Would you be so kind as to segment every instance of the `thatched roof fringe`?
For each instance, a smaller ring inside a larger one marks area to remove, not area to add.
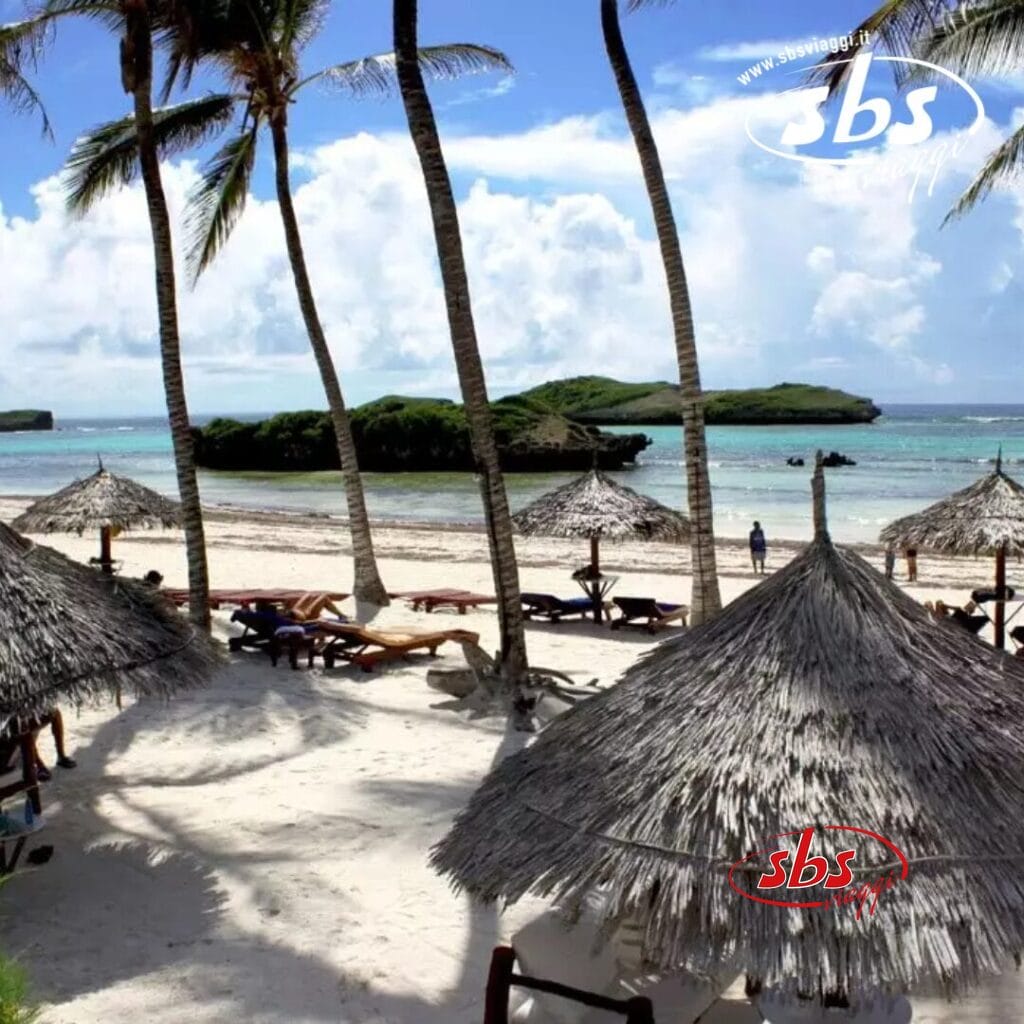
[[[37,546],[0,523],[0,718],[44,712],[59,698],[77,703],[119,688],[163,696],[204,682],[222,662],[222,655],[209,636],[199,632],[155,590],[140,583],[99,573],[46,547]]]
[[[687,517],[617,482],[596,469],[542,496],[512,516],[515,527],[524,535],[533,535],[621,540],[633,539],[684,542],[689,539],[690,525]]]
[[[132,480],[114,475],[104,469],[101,461],[99,470],[84,480],[76,481],[52,495],[38,500],[13,522],[13,527],[20,532],[35,533],[72,532],[80,534],[86,530],[110,527],[125,530],[133,528],[172,528],[180,525],[180,508],[176,503]]]

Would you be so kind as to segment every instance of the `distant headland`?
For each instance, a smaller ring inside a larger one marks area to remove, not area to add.
[[[709,391],[705,393],[705,420],[708,425],[818,425],[871,423],[882,413],[872,400],[827,387],[795,383],[783,383],[773,387],[759,389]],[[667,382],[627,383],[600,376],[585,376],[547,383],[526,391],[522,396],[546,405],[577,422],[595,425],[673,425],[679,423],[679,386]]]
[[[502,468],[512,472],[581,471],[594,466],[615,470],[633,462],[651,441],[644,433],[613,434],[598,429],[603,425],[675,425],[680,423],[679,388],[666,382],[633,384],[602,377],[579,377],[549,383],[491,403]],[[463,406],[446,399],[387,396],[354,409],[350,414],[361,469],[368,472],[471,471],[475,468]],[[324,411],[283,413],[257,423],[220,418],[194,430],[196,460],[204,468],[231,471],[306,472],[340,468],[330,418]],[[767,389],[709,392],[705,408],[709,424],[751,425],[871,423],[881,412],[870,400],[828,388],[803,384],[783,384]]]
[[[50,431],[54,429],[54,420],[52,412],[37,410],[14,410],[12,411],[0,411],[0,432],[33,431]]]

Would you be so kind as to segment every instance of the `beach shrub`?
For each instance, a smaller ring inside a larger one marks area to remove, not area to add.
[[[39,1009],[31,1002],[30,989],[27,973],[22,966],[14,961],[0,955],[0,1024],[32,1024],[39,1019]]]

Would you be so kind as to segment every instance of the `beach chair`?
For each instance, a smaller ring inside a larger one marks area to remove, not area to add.
[[[479,634],[460,629],[430,632],[393,628],[385,630],[372,629],[366,626],[320,620],[310,625],[316,629],[316,653],[321,655],[326,668],[333,668],[338,658],[357,666],[370,673],[375,665],[389,661],[404,658],[417,651],[425,651],[434,657],[438,648],[447,641],[479,643]]]
[[[266,650],[271,659],[272,664],[276,666],[283,651],[287,651],[291,667],[297,670],[299,653],[307,654],[309,668],[313,663],[318,626],[314,623],[298,623],[280,614],[276,609],[269,607],[253,609],[241,608],[232,614],[231,621],[243,624],[244,630],[241,636],[230,637],[228,641],[229,649],[236,653],[247,647]]]
[[[510,947],[499,946],[493,950],[486,991],[484,1015],[484,1024],[509,1024],[509,995],[513,987],[549,994],[592,1008],[619,1015],[625,1019],[626,1024],[655,1024],[652,1002],[647,997],[637,996],[621,1000],[544,979],[515,974],[515,951]]]
[[[404,599],[409,602],[413,611],[422,610],[430,614],[437,608],[449,606],[455,608],[459,614],[466,614],[467,609],[484,604],[497,603],[497,597],[478,594],[466,590],[441,588],[441,589],[396,593],[388,596]]]
[[[618,629],[626,626],[646,629],[652,635],[673,622],[678,622],[685,627],[687,623],[688,606],[658,602],[651,598],[615,597],[612,603],[619,609],[621,616],[610,623],[612,629]]]
[[[521,593],[524,616],[528,621],[536,617],[544,618],[553,623],[558,623],[561,619],[573,616],[585,617],[594,610],[594,601],[588,597],[573,598],[564,600],[550,594],[532,593]]]

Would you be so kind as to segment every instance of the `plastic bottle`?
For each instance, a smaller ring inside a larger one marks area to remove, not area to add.
[[[26,827],[31,828],[34,822],[34,814],[31,799],[27,796],[26,796],[24,808],[24,819]]]

